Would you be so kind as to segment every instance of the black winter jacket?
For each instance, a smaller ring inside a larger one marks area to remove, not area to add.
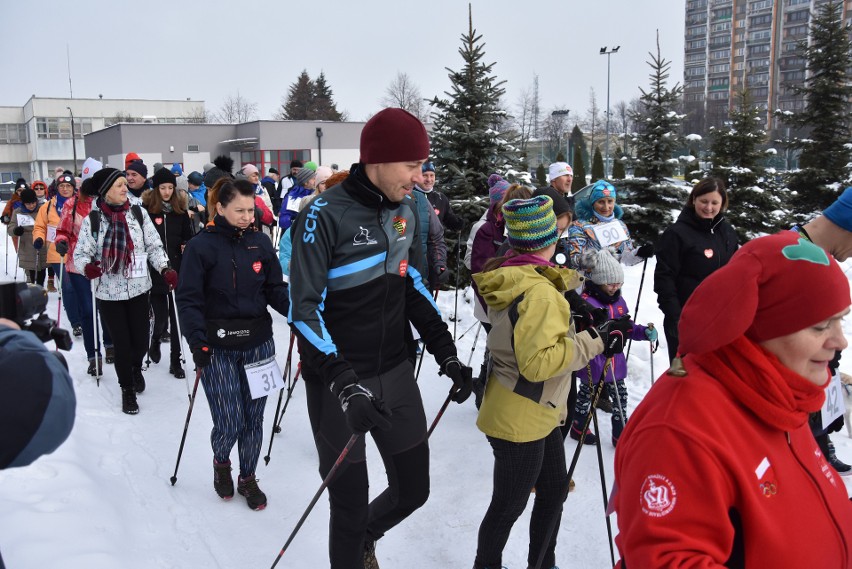
[[[444,228],[453,231],[461,231],[464,227],[464,220],[453,212],[448,197],[444,194],[436,190],[433,190],[428,192],[424,192]]]
[[[169,267],[181,273],[182,246],[187,243],[192,236],[191,221],[187,213],[179,214],[173,212],[165,213],[153,213],[149,211],[149,215],[160,237],[169,260]],[[168,294],[168,287],[160,273],[151,269],[152,285],[151,294]]]
[[[670,318],[679,319],[682,308],[695,289],[705,278],[728,262],[739,246],[736,233],[721,213],[711,220],[698,218],[693,208],[686,207],[681,213],[675,223],[664,231],[655,248],[657,261],[654,278],[654,289],[658,297],[658,303],[664,315]]]
[[[190,240],[184,251],[176,297],[182,331],[192,349],[204,344],[223,347],[215,334],[208,334],[208,324],[212,321],[254,320],[260,324],[245,344],[228,349],[248,349],[258,346],[272,337],[272,321],[267,309],[267,304],[286,317],[289,307],[288,289],[283,280],[280,264],[268,237],[254,230],[241,231],[231,225],[221,216],[217,215],[211,225]]]
[[[318,196],[297,216],[291,229],[292,247],[290,282],[292,308],[289,320],[298,337],[305,377],[318,376],[327,383],[352,370],[359,377],[372,377],[393,368],[408,357],[406,339],[411,321],[421,334],[429,351],[440,361],[457,354],[451,335],[412,261],[422,255],[418,218],[413,200],[407,199],[399,203],[390,202],[358,168],[343,182]]]

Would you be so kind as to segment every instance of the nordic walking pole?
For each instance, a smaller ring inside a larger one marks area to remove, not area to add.
[[[591,409],[594,426],[594,432],[598,439],[598,444],[596,445],[597,455],[601,484],[601,488],[605,513],[608,509],[608,497],[602,452],[602,439],[599,427],[596,409]],[[615,559],[611,521],[609,516],[605,514],[605,523],[606,523],[612,567],[615,567]],[[616,398],[618,399],[620,408],[620,400],[616,391]],[[622,410],[622,419],[625,419]]]
[[[273,427],[269,443],[267,454],[264,458],[265,463],[267,466],[271,458],[271,449],[274,439],[274,435],[281,432],[280,421],[282,420],[291,399],[292,393],[296,385],[301,369],[301,361],[297,367],[297,371],[294,379],[288,388],[288,393],[283,409],[279,416],[277,413],[278,409],[276,409],[276,422],[273,423]],[[280,392],[278,405],[280,406],[281,402],[281,395],[283,395],[283,388]]]
[[[96,384],[99,386],[102,371],[101,367],[100,352],[100,336],[98,327],[97,310],[95,291],[96,286],[93,279],[90,283],[92,302],[93,339],[95,353]]]
[[[479,335],[481,331],[482,325],[479,321],[479,325],[472,345],[467,364],[469,368],[475,351],[478,340]]]
[[[645,258],[643,264],[643,268],[640,281],[640,285],[637,297],[636,303],[636,307],[632,316],[634,322],[637,322],[638,310],[640,301],[647,267],[648,258]],[[627,351],[625,356],[625,360],[629,359],[630,351],[632,344],[632,338],[628,340]]]
[[[8,275],[8,254],[9,236],[7,232],[6,237],[5,260],[5,274]]]
[[[175,314],[175,320],[176,330],[172,330],[178,334],[180,352],[181,366],[184,372],[184,376],[188,397],[192,402],[192,396],[189,389],[188,379],[186,376],[184,367],[187,361],[185,355],[183,341],[183,337],[181,333],[180,324],[177,312],[177,305],[175,291],[171,289],[170,293],[172,302],[172,308]]]
[[[653,342],[649,342],[650,361],[651,379],[651,385],[653,386],[655,381],[654,364],[654,355],[656,351],[655,347]],[[654,330],[654,324],[649,322],[648,328]],[[657,346],[659,343],[657,340]]]
[[[174,473],[170,479],[171,485],[174,486],[177,480],[177,474],[185,442],[189,424],[193,408],[197,390],[202,371],[202,367],[198,367],[196,371],[196,376],[191,396],[190,397],[188,411],[184,428],[180,444]]]
[[[456,339],[456,342],[460,341],[461,339],[475,327],[477,326],[477,324],[481,325],[481,321],[477,321],[477,322],[473,324],[464,332]]]
[[[349,440],[320,486],[303,514],[297,523],[272,565],[271,569],[275,568],[315,505],[322,493],[331,481],[361,434],[357,433],[351,435]]]
[[[290,377],[292,366],[292,349],[294,342],[295,336],[292,331],[290,334],[290,341],[288,349],[288,354],[285,363],[285,367],[283,372],[283,376],[288,385],[288,389],[292,385]],[[280,432],[280,427],[277,426],[281,405],[283,398],[283,390],[280,391],[273,422],[273,434]],[[271,447],[271,440],[270,442],[270,449]]]
[[[582,429],[579,442],[577,444],[567,474],[566,482],[561,499],[561,503],[565,501],[570,491],[570,481],[576,468],[579,458],[580,453],[585,443],[585,437],[603,389],[608,368],[612,363],[612,358],[608,357],[606,361],[591,401],[590,412],[587,416]],[[561,511],[551,519],[545,538],[534,569],[541,569],[547,547],[556,528],[556,526],[561,516]],[[598,443],[600,446],[600,439]]]
[[[431,435],[448,406],[452,399],[456,391],[455,387],[451,388],[449,393],[432,423],[429,428],[427,432],[427,440]]]
[[[458,318],[458,300],[459,286],[461,258],[461,229],[457,233],[456,256],[456,268],[455,291],[455,303],[453,323],[453,337],[455,343],[456,337]]]
[[[19,247],[17,248],[16,249],[16,254],[15,265],[14,282],[17,282],[17,276],[19,265],[20,247]]]
[[[61,260],[59,270],[59,286],[58,293],[57,319],[56,327],[59,328],[61,324],[61,318],[63,298],[63,293],[62,289],[64,270],[65,256],[61,254]]]

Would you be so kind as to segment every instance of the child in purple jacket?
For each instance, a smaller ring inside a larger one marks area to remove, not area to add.
[[[629,314],[627,304],[621,294],[624,276],[621,266],[609,249],[605,248],[598,251],[589,251],[583,254],[580,261],[583,268],[589,271],[590,276],[586,281],[582,297],[595,308],[605,308],[608,312],[608,319],[615,319]],[[612,444],[616,445],[626,422],[627,392],[625,381],[627,374],[626,358],[622,352],[612,357],[612,364],[607,368],[605,378],[605,395],[613,401],[612,422]],[[578,392],[570,435],[574,440],[579,440],[590,409],[594,386],[599,381],[604,370],[606,359],[602,354],[591,360],[587,366],[577,372]],[[653,342],[657,341],[657,330],[633,323],[631,337],[634,341],[647,340]],[[584,440],[585,444],[597,444],[597,437],[588,431]]]

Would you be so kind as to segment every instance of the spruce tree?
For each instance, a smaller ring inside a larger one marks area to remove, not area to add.
[[[594,154],[592,166],[591,184],[598,180],[604,179],[605,175],[602,155],[600,150],[600,146],[596,146]]]
[[[638,242],[652,242],[673,222],[672,212],[682,209],[685,199],[683,192],[674,184],[665,179],[673,174],[678,161],[673,153],[683,145],[679,127],[683,116],[677,113],[682,89],[678,83],[669,90],[667,85],[671,63],[661,56],[658,36],[656,54],[649,52],[650,86],[648,92],[640,88],[641,94],[638,111],[631,112],[631,118],[636,126],[633,142],[634,157],[631,161],[635,172],[640,170],[644,177],[625,181],[622,185],[628,189],[627,198],[631,203],[629,207],[625,207],[625,220],[632,234]]]
[[[625,178],[626,176],[623,160],[622,161],[623,153],[621,147],[617,147],[615,152],[612,173],[612,178],[615,180],[620,180]]]
[[[543,164],[544,163],[540,163],[536,169],[536,182],[538,187],[547,185],[547,177],[546,170]]]
[[[586,180],[586,175],[582,157],[582,148],[576,144],[574,147],[574,160],[573,171],[574,175],[571,188],[572,194],[577,192],[587,185]]]
[[[746,89],[737,94],[735,106],[729,112],[729,120],[719,127],[710,127],[711,142],[710,153],[711,166],[709,174],[725,181],[729,196],[728,220],[734,227],[743,242],[764,233],[770,233],[779,230],[781,220],[772,215],[782,207],[777,195],[762,188],[765,176],[765,154],[762,147],[768,137],[763,127],[766,113],[751,105],[751,99]]]
[[[288,88],[288,94],[279,111],[276,115],[276,118],[286,120],[308,120],[310,116],[314,92],[314,83],[310,78],[306,70],[303,70],[295,82]]]
[[[586,146],[584,135],[579,126],[575,124],[574,128],[572,130],[570,138],[571,144],[574,149],[581,148],[581,159],[584,171],[589,170],[590,160],[588,150]],[[576,169],[579,162],[575,160],[572,164],[572,168]]]
[[[852,119],[849,112],[852,88],[848,71],[852,65],[852,44],[849,39],[850,27],[842,20],[842,2],[831,0],[821,6],[811,19],[809,41],[801,42],[799,48],[806,62],[806,75],[803,84],[791,86],[794,92],[804,97],[804,108],[790,117],[789,124],[804,130],[804,138],[798,138],[793,145],[801,150],[799,161],[800,170],[791,176],[789,185],[792,192],[791,204],[794,221],[801,221],[830,205],[837,196],[837,185],[845,183],[849,175],[850,149],[846,146],[852,139]]]
[[[333,99],[333,93],[325,77],[324,72],[321,72],[313,84],[313,110],[311,120],[321,120],[334,121],[338,122],[343,120],[343,115],[337,110],[336,105]]]

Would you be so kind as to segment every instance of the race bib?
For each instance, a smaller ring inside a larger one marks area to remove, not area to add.
[[[147,253],[143,252],[134,252],[129,278],[144,278],[147,274]]]
[[[618,220],[606,223],[593,225],[592,228],[596,238],[602,247],[606,247],[623,241],[627,240],[627,236],[624,227]]]
[[[304,198],[299,198],[293,197],[291,198],[287,198],[287,211],[298,212],[300,211],[300,206]]]
[[[284,385],[284,381],[280,369],[274,356],[267,359],[251,364],[245,366],[245,371],[249,386],[252,399],[256,399],[267,396],[281,389]]]
[[[821,411],[822,424],[825,428],[839,417],[845,413],[845,400],[843,394],[843,389],[839,373],[835,372],[825,390],[826,398]]]
[[[46,236],[48,242],[55,242],[57,227],[52,225],[48,225],[47,227],[47,231]]]
[[[34,218],[28,215],[17,213],[17,225],[21,227],[30,227],[34,226],[35,222]]]

